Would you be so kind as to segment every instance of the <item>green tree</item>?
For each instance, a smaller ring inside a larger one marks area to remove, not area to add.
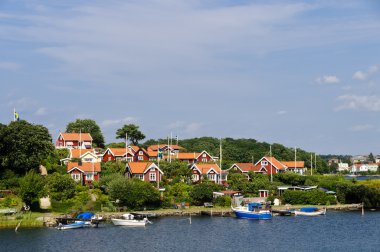
[[[203,182],[201,183],[193,186],[192,190],[190,192],[190,196],[194,205],[201,205],[205,202],[212,202],[213,198],[213,192],[216,191],[220,191],[223,187],[212,182]]]
[[[374,163],[375,162],[375,158],[372,152],[371,152],[368,157],[368,160]]]
[[[160,169],[164,172],[164,176],[167,178],[176,180],[178,182],[181,180],[185,182],[189,181],[190,177],[191,179],[192,171],[188,168],[188,164],[184,162],[177,160],[175,160],[171,162],[160,162]]]
[[[43,180],[42,176],[37,173],[33,170],[31,170],[22,178],[20,180],[19,195],[25,203],[25,204],[29,205],[33,209],[38,209],[39,207],[39,198],[40,198],[46,195],[46,191],[44,189],[45,185],[45,181]]]
[[[37,169],[41,163],[43,159],[52,154],[54,147],[52,143],[52,139],[48,131],[44,126],[31,124],[23,120],[12,122],[6,127],[2,127],[0,134],[1,145],[0,147],[1,165],[3,169],[8,168],[13,170],[17,173],[22,174],[31,169]]]
[[[47,176],[46,186],[49,193],[50,193],[51,199],[59,201],[66,200],[73,197],[75,193],[76,184],[74,180],[68,174],[62,175],[58,173],[57,173],[52,174]]]
[[[158,190],[153,187],[150,183],[142,181],[138,179],[130,179],[123,177],[119,177],[109,183],[109,187],[108,189],[109,195],[112,200],[119,200],[119,205],[127,207],[133,209],[143,209],[144,207],[151,208],[157,208],[160,204],[160,195]]]
[[[79,133],[80,131],[83,133],[90,133],[93,139],[93,142],[96,147],[104,148],[104,138],[100,128],[94,120],[90,119],[76,119],[76,121],[72,122],[69,123],[66,128],[66,132],[71,133],[76,132],[74,133]]]
[[[134,145],[138,145],[138,141],[142,140],[146,137],[145,136],[139,129],[139,126],[138,126],[134,124],[129,124],[125,125],[116,131],[116,138],[121,139],[125,139],[127,133],[128,140],[129,139],[132,143]]]

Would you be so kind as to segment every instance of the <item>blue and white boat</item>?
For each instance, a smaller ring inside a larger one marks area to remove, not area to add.
[[[82,228],[87,225],[85,221],[75,221],[74,223],[66,224],[59,223],[59,226],[58,224],[57,229],[62,230],[73,229]]]
[[[270,210],[263,208],[262,204],[260,203],[250,203],[246,205],[248,206],[231,207],[237,218],[266,220],[266,219],[270,219],[272,218],[272,214]]]
[[[326,213],[326,208],[320,209],[319,209],[316,207],[304,207],[297,211],[296,209],[295,213],[294,211],[295,215],[310,216],[325,215]]]

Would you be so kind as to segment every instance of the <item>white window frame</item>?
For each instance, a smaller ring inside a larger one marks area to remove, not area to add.
[[[143,155],[143,151],[139,151],[139,155]]]
[[[142,161],[143,160],[144,160],[143,156],[138,156],[138,160]]]
[[[89,181],[94,181],[94,174],[92,173],[87,173],[86,176],[86,180]]]
[[[199,181],[199,174],[192,174],[192,180],[195,181]]]
[[[83,161],[86,162],[91,162],[94,160],[91,158],[84,158]]]
[[[206,153],[204,153],[203,152],[202,157],[207,157]]]
[[[108,161],[112,161],[112,157],[110,155],[108,158]]]
[[[149,175],[149,181],[156,181],[157,180],[156,176],[156,172],[150,172]]]
[[[261,165],[268,165],[268,161],[261,161]]]
[[[76,173],[72,173],[71,175],[72,179],[76,181],[80,181],[80,174]]]
[[[207,175],[209,180],[214,181],[216,180],[216,174],[214,173],[210,174]]]
[[[207,162],[207,158],[202,158],[202,162],[206,162],[205,163]]]
[[[133,176],[141,180],[144,180],[144,175],[142,174],[136,174]]]

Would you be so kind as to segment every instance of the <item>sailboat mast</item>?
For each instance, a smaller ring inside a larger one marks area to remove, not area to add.
[[[220,176],[219,183],[222,184],[222,138],[220,138],[220,161],[219,159],[220,163]]]

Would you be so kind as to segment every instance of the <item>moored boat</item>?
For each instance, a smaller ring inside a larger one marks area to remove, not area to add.
[[[320,209],[319,209],[316,207],[304,207],[299,210],[300,211],[296,210],[295,209],[294,214],[297,215],[306,216],[310,216],[325,215],[326,213],[326,208]]]
[[[135,219],[135,217],[133,214],[127,213],[128,214],[123,214],[121,219],[117,218],[112,218],[111,220],[114,225],[121,226],[144,226],[148,223],[150,223],[150,222],[146,217],[142,219]]]
[[[66,224],[59,223],[59,226],[58,224],[57,229],[62,230],[73,229],[82,228],[87,225],[85,221],[75,221],[74,223]]]
[[[261,219],[263,220],[272,218],[272,214],[270,210],[266,208],[263,208],[262,204],[260,203],[249,203],[247,206],[231,207],[237,218],[252,219]]]

